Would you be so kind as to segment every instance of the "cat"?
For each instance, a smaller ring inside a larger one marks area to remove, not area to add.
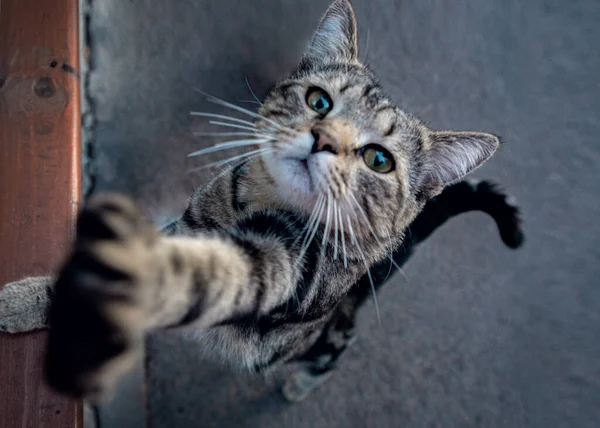
[[[49,384],[62,393],[97,402],[141,355],[146,333],[157,328],[176,328],[200,342],[206,353],[235,367],[262,372],[293,360],[306,363],[285,384],[282,391],[289,401],[301,400],[330,374],[341,353],[353,340],[356,309],[407,261],[414,248],[446,220],[465,211],[480,210],[494,217],[506,245],[516,249],[523,240],[518,210],[499,189],[487,182],[473,183],[459,180],[490,158],[500,145],[499,138],[489,133],[435,131],[395,106],[384,93],[371,71],[358,60],[356,20],[349,0],[336,0],[326,11],[295,73],[275,85],[255,113],[211,97],[211,101],[252,116],[253,122],[212,113],[197,114],[222,119],[221,125],[246,129],[252,140],[221,144],[194,154],[253,144],[254,149],[236,158],[237,162],[193,194],[182,217],[159,231],[144,219],[127,197],[107,193],[92,197],[78,218],[75,244],[67,262],[56,276],[29,278],[6,285],[0,293],[0,331],[15,333],[51,326],[44,371]]]

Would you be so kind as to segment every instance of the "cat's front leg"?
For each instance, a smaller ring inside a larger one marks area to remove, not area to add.
[[[130,369],[142,351],[144,330],[147,324],[147,297],[158,280],[154,251],[159,237],[152,226],[142,218],[129,200],[118,195],[106,195],[92,199],[78,218],[76,240],[70,257],[59,273],[54,288],[53,300],[49,313],[50,330],[45,369],[48,382],[56,389],[63,393],[93,400],[115,384],[120,375]]]
[[[294,263],[297,255],[288,252],[289,239],[281,240],[274,236],[268,238],[237,230],[227,234],[193,237],[163,237],[139,215],[130,201],[118,196],[102,196],[94,199],[80,216],[76,242],[71,258],[58,276],[50,317],[51,328],[46,363],[46,372],[50,384],[64,393],[94,400],[113,387],[119,377],[131,367],[141,352],[145,333],[152,328],[190,323],[199,328],[208,328],[240,315],[263,314],[292,297],[293,277],[299,275]]]
[[[26,332],[49,327],[48,315],[53,293],[52,288],[54,280],[52,276],[44,276],[40,277],[30,277],[17,281],[6,284],[0,291],[0,332],[16,333]]]

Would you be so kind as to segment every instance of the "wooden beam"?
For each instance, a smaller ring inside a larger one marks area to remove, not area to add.
[[[78,0],[0,0],[0,285],[27,276],[49,274],[59,266],[66,254],[73,231],[75,215],[81,196],[81,167],[80,150],[81,144],[78,33]],[[43,383],[42,364],[46,334],[38,332],[24,335],[0,335],[0,427],[65,428],[82,427],[82,404],[57,395]]]

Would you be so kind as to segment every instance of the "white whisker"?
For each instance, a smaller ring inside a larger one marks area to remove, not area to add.
[[[318,224],[320,214],[325,203],[325,198],[324,194],[320,194],[317,203],[314,207],[318,206],[318,209],[315,211],[314,216],[310,221],[307,226],[308,230],[304,239],[302,243],[302,247],[304,250],[304,247],[308,248],[307,244],[312,231],[315,224]]]
[[[247,157],[257,154],[269,152],[274,150],[271,148],[263,148],[261,149],[253,150],[248,152],[219,161],[210,163],[193,169],[188,172],[192,172],[208,168],[215,166],[221,166],[233,161]]]
[[[338,207],[338,212],[341,236],[342,245],[344,260],[344,266],[347,270],[348,265],[347,260],[347,253],[346,248],[345,237],[343,221],[341,210],[341,207]]]
[[[217,114],[213,113],[199,112],[192,111],[189,115],[215,118],[228,120],[233,122],[240,123],[250,126],[255,128],[257,126],[255,124],[249,121],[244,120],[237,118],[225,115]]]
[[[327,201],[324,197],[323,203],[322,203],[318,214],[315,220],[314,227],[313,225],[313,230],[308,240],[307,245],[305,251],[309,248],[308,247],[314,238],[317,232],[320,225],[320,221],[323,214],[324,213],[327,202]]]
[[[312,225],[314,219],[317,214],[317,211],[320,204],[324,197],[323,194],[319,194],[319,196],[314,204],[307,221],[299,235],[298,235],[294,241],[294,245],[296,245],[304,235],[308,229],[310,229]],[[306,242],[306,236],[302,243],[301,247],[303,247]]]
[[[324,197],[324,195],[320,194],[315,204],[312,209],[311,214],[305,226],[300,234],[295,239],[293,244],[294,248],[298,242],[304,235],[307,230],[309,230],[310,225],[312,224],[313,218],[316,218],[318,208]],[[295,263],[295,266],[299,265],[302,260],[303,254],[301,251]],[[295,298],[297,302],[298,300],[297,293],[297,289],[294,289],[293,293]],[[287,302],[286,304],[286,314],[287,312]],[[302,246],[304,246],[304,242]]]
[[[324,195],[320,193],[311,211],[311,213],[302,231],[296,238],[293,245],[297,244],[300,239],[304,236],[305,232],[309,229],[312,224],[313,220],[316,215],[316,213],[321,202],[324,197]],[[303,242],[303,246],[306,241],[306,238]]]
[[[385,278],[383,279],[382,283],[385,283],[389,277],[392,271],[393,264],[390,262],[389,268]],[[391,258],[390,259],[391,261]]]
[[[253,97],[259,105],[263,105],[262,104],[252,89],[249,83],[247,76],[245,76],[245,81],[247,86]]]
[[[274,121],[264,116],[241,107],[236,105],[217,98],[198,89],[195,89],[199,92],[206,96],[208,101],[217,104],[230,108],[256,118],[262,119],[270,123],[277,128],[281,128],[281,125]]]
[[[318,230],[320,223],[320,219],[322,215],[325,208],[325,203],[326,201],[324,197],[323,199],[318,212],[315,218],[314,224],[312,226],[312,231],[308,234],[303,243],[303,246],[299,255],[298,260],[302,260],[302,258],[310,246]]]
[[[305,252],[304,248],[306,244],[314,223],[317,219],[320,207],[324,200],[324,195],[320,193],[314,205],[308,220],[302,231],[294,241],[294,247],[302,237],[304,237],[298,257],[296,261],[296,265],[301,263]]]
[[[246,146],[253,145],[259,145],[264,143],[270,141],[270,139],[250,139],[246,140],[238,140],[227,142],[217,144],[213,146],[196,151],[187,155],[188,158],[218,151],[228,149]]]
[[[332,196],[331,191],[328,187],[327,192],[327,211],[326,222],[322,240],[321,244],[321,248],[320,257],[326,252],[327,245],[331,228],[331,214],[332,204],[331,205]]]
[[[244,162],[251,161],[253,157],[258,156],[255,154],[247,157],[225,168],[217,174],[205,185],[204,185],[202,189],[204,190],[209,188],[220,178],[238,166],[244,163]],[[193,171],[188,171],[191,172]]]
[[[356,247],[359,252],[365,266],[369,280],[371,288],[376,313],[379,324],[381,325],[381,321],[379,308],[374,283],[370,272],[370,268],[368,264],[365,256],[362,249],[359,244],[355,234],[354,233],[351,223],[350,217],[351,216],[347,215],[348,228],[350,235],[351,239],[354,243]]]
[[[370,28],[367,29],[366,41],[366,45],[362,62],[366,64],[369,50],[370,32]]]
[[[194,137],[195,136],[256,136],[266,138],[270,138],[270,136],[266,134],[262,134],[254,132],[193,132]]]
[[[338,249],[338,221],[337,204],[336,200],[334,197],[333,202],[334,227],[335,231],[334,232],[334,250],[333,259],[337,261]]]
[[[255,128],[242,125],[233,124],[224,122],[216,121],[209,121],[210,124],[234,128],[247,130],[251,131],[255,131]]]

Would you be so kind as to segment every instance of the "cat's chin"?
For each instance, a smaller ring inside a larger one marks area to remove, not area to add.
[[[297,210],[311,212],[317,197],[315,189],[315,183],[307,159],[289,157],[277,160],[277,168],[270,167],[269,172],[275,183],[278,195],[283,205],[294,207]]]
[[[291,158],[283,159],[283,167],[277,181],[282,190],[291,200],[298,201],[298,198],[303,199],[311,199],[314,197],[315,189],[313,178],[309,167],[307,159]]]

